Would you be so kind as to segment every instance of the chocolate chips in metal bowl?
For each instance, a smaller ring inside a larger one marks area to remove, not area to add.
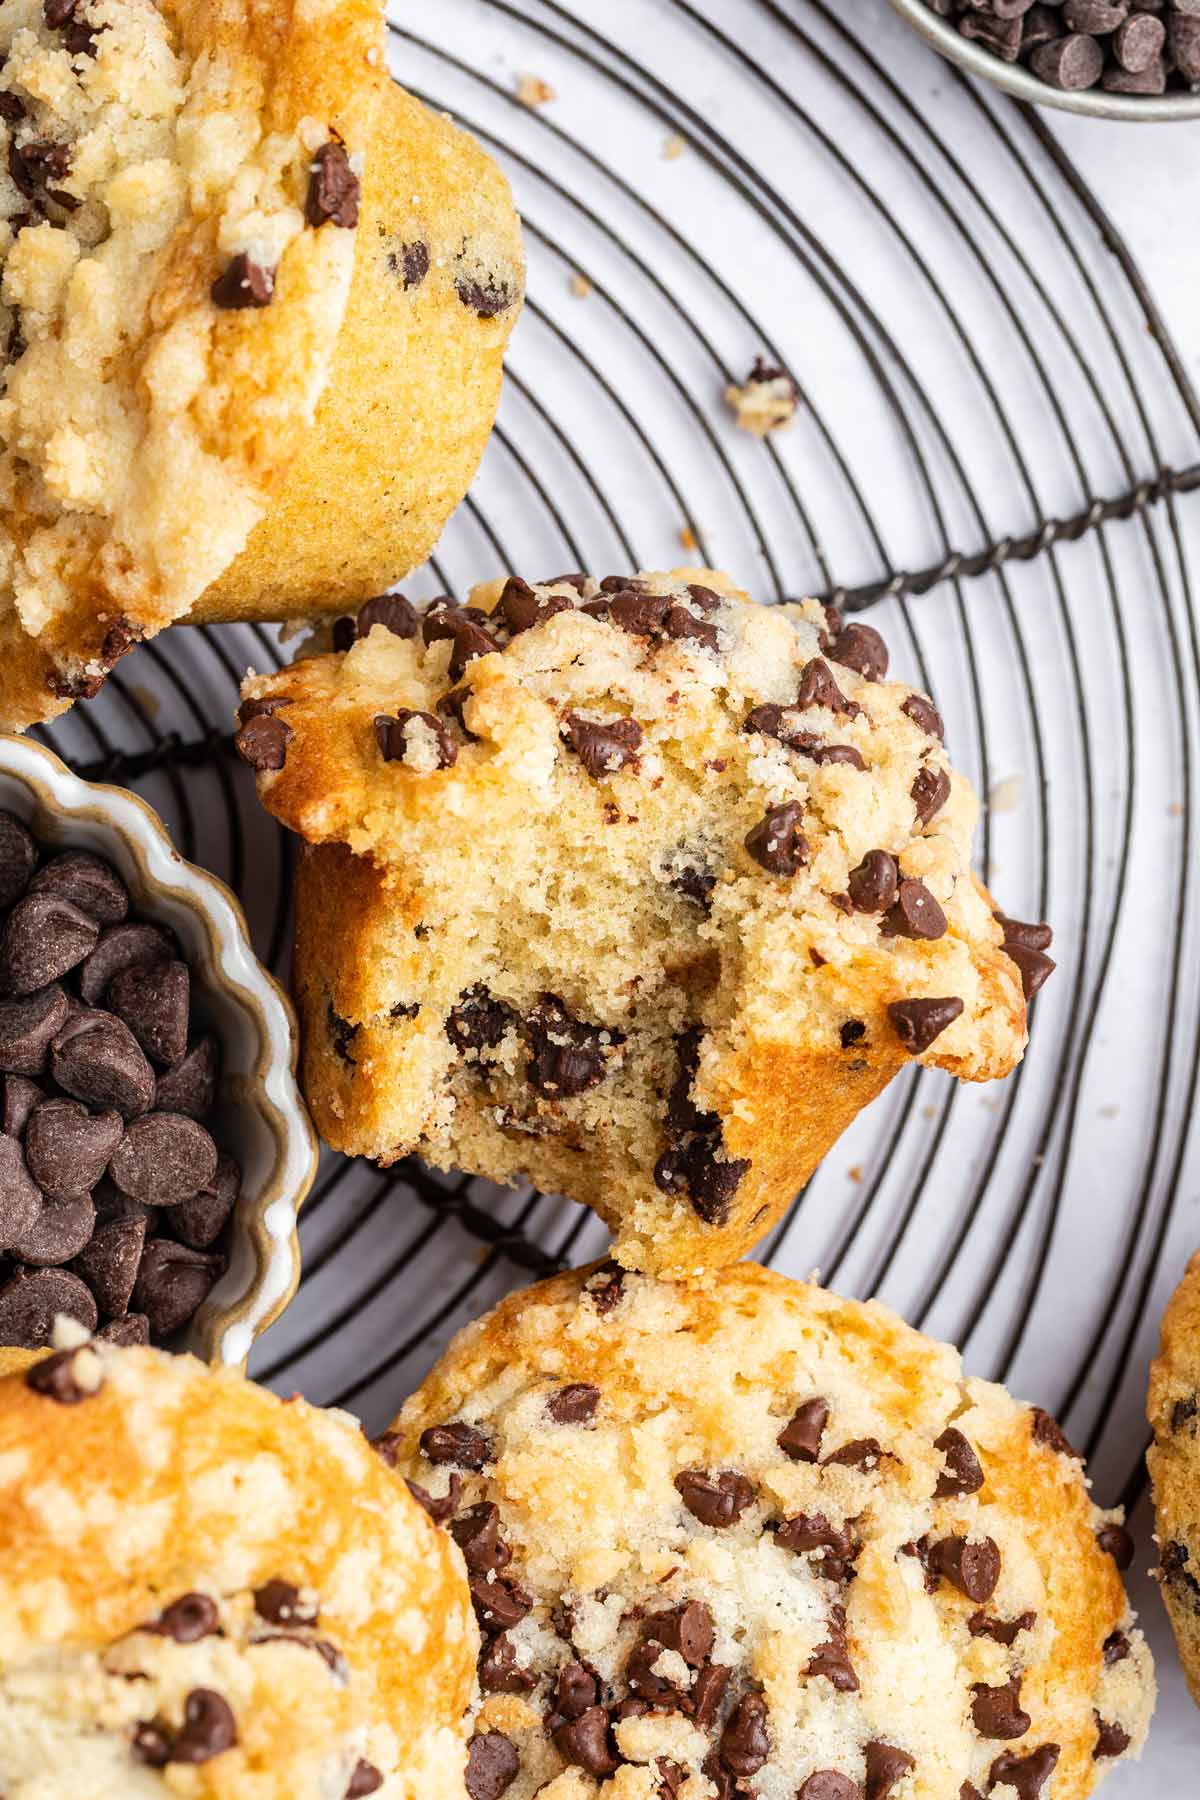
[[[1192,0],[922,0],[923,5],[968,40],[1008,64],[1021,64],[1050,89],[1067,94],[1093,90],[1117,96],[1149,98],[1194,95],[1200,87],[1200,14]]]
[[[241,1170],[210,1128],[220,1061],[216,1040],[193,1017],[191,971],[171,931],[134,915],[126,886],[106,861],[90,851],[41,845],[16,815],[0,810],[0,1344],[33,1348],[49,1344],[56,1315],[69,1315],[108,1341],[169,1343],[192,1319],[227,1265],[228,1226],[241,1185]]]

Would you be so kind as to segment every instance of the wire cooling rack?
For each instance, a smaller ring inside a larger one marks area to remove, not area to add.
[[[1140,1496],[1145,1372],[1164,1299],[1200,1234],[1200,1142],[1193,1126],[1200,1045],[1196,766],[1200,649],[1186,534],[1200,515],[1200,402],[1127,247],[1042,119],[968,83],[926,53],[882,7],[794,0],[445,0],[395,13],[392,66],[408,86],[470,127],[509,169],[526,222],[531,282],[498,429],[475,490],[409,594],[456,593],[494,573],[715,563],[767,598],[820,591],[870,615],[891,641],[894,669],[937,696],[956,760],[987,798],[979,855],[1005,910],[1055,922],[1060,971],[1039,1000],[1027,1062],[1005,1085],[972,1090],[914,1070],[857,1122],[764,1249],[779,1266],[892,1302],[918,1325],[962,1344],[970,1367],[1052,1407],[1092,1457],[1100,1497]],[[255,1353],[259,1377],[385,1422],[457,1327],[513,1285],[602,1251],[604,1230],[566,1201],[434,1175],[411,1162],[388,1173],[330,1158],[304,1216],[305,1278],[294,1306]],[[46,735],[85,772],[138,785],[172,821],[180,848],[227,876],[245,898],[264,957],[286,966],[292,848],[265,823],[227,737],[240,672],[284,655],[266,630],[174,631],[123,663],[101,697]],[[803,397],[794,429],[760,444],[736,431],[720,396],[760,353],[792,369]]]

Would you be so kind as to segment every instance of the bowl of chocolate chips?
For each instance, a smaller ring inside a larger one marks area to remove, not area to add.
[[[889,0],[893,7],[948,59],[967,71],[984,77],[1024,102],[1049,105],[1094,116],[1145,122],[1200,117],[1200,0]]]
[[[296,1030],[290,1002],[253,954],[242,909],[220,881],[179,857],[157,815],[134,794],[80,780],[54,755],[28,739],[0,735],[0,1346],[38,1348],[50,1342],[56,1317],[67,1315],[104,1340],[188,1349],[213,1361],[242,1364],[256,1338],[287,1304],[298,1278],[297,1214],[315,1174],[318,1146],[295,1080]]]

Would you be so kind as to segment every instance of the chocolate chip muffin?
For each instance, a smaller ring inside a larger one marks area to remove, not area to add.
[[[1150,1653],[1133,1624],[1118,1571],[1127,1543],[1119,1517],[1091,1503],[1082,1464],[1050,1417],[964,1375],[957,1352],[911,1330],[880,1304],[859,1305],[747,1263],[722,1271],[704,1286],[667,1285],[605,1263],[518,1293],[461,1335],[379,1446],[463,1550],[483,1640],[466,1778],[473,1800],[579,1800],[598,1792],[615,1800],[978,1800],[1079,1800],[1144,1739],[1155,1691]]]
[[[1159,1580],[1192,1696],[1200,1705],[1200,1254],[1193,1258],[1168,1307],[1162,1325],[1160,1349],[1151,1374],[1147,1409],[1154,1440],[1147,1457],[1153,1484],[1160,1555]]]
[[[352,1419],[271,1396],[231,1371],[212,1372],[190,1358],[77,1342],[0,1379],[0,1784],[9,1800],[132,1800],[170,1794],[225,1800],[339,1800],[375,1794],[402,1800],[460,1800],[463,1789],[462,1719],[477,1642],[459,1556],[375,1457]]]
[[[1006,1076],[1023,1054],[1028,993],[1049,973],[1048,931],[999,919],[969,868],[977,801],[950,766],[931,701],[887,677],[887,653],[877,632],[808,604],[756,606],[720,574],[681,573],[493,585],[463,607],[435,601],[422,617],[400,596],[372,601],[335,631],[337,649],[246,685],[239,742],[268,809],[309,842],[298,873],[296,978],[305,1031],[306,1088],[320,1128],[333,1147],[388,1163],[408,1152],[504,1181],[526,1177],[595,1207],[618,1234],[621,1261],[665,1273],[732,1261],[768,1230],[854,1115],[915,1057],[970,1081]]]
[[[377,0],[263,7],[233,0],[10,0],[0,20],[0,120],[7,170],[0,178],[0,323],[5,353],[0,409],[0,647],[5,669],[0,725],[22,728],[93,692],[130,646],[184,615],[277,617],[336,604],[365,578],[384,585],[423,557],[470,476],[492,421],[503,342],[518,310],[522,282],[516,226],[504,184],[475,147],[390,88]],[[420,467],[405,468],[404,446],[420,443]]]

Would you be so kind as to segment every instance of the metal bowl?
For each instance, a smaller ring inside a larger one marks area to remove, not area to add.
[[[295,1081],[297,1031],[289,1000],[253,953],[243,909],[222,882],[179,856],[157,814],[142,799],[120,788],[86,782],[32,739],[0,734],[0,806],[16,814],[50,848],[85,848],[108,859],[125,882],[139,916],[168,926],[180,941],[192,971],[197,1015],[222,1045],[222,1073],[216,1112],[221,1138],[243,1170],[242,1193],[234,1216],[229,1267],[188,1328],[185,1347],[215,1363],[243,1365],[257,1336],[280,1314],[295,1290],[299,1277],[298,1211],[314,1179],[319,1148]]]
[[[922,35],[942,56],[967,72],[983,78],[1022,101],[1093,117],[1142,122],[1158,122],[1200,118],[1200,91],[1145,97],[1114,94],[1099,88],[1069,92],[1053,88],[1019,64],[1011,64],[962,35],[948,22],[935,15],[924,0],[889,0],[893,9]]]

